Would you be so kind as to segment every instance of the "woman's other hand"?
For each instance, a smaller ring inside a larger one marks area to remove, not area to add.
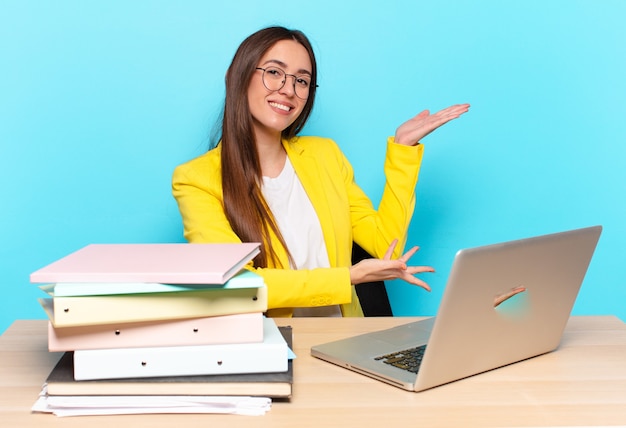
[[[350,276],[352,284],[355,284],[396,279],[401,279],[411,284],[416,285],[430,291],[430,286],[425,282],[413,275],[426,272],[434,272],[433,268],[429,266],[410,266],[407,264],[409,260],[419,249],[417,246],[412,248],[398,259],[390,259],[397,244],[397,240],[393,240],[383,259],[378,259],[372,258],[363,260],[354,265],[350,269]]]
[[[395,138],[396,143],[404,145],[416,145],[426,136],[438,128],[450,121],[459,117],[468,111],[470,106],[469,104],[457,104],[441,110],[431,115],[429,110],[425,110],[420,113],[411,119],[400,125],[396,131]]]

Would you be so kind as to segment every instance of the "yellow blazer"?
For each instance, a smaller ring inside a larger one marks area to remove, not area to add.
[[[331,267],[308,270],[296,270],[271,267],[261,269],[247,266],[263,276],[268,289],[268,316],[291,316],[295,307],[310,307],[340,304],[344,316],[364,316],[355,291],[350,282],[351,250],[353,241],[375,257],[382,257],[393,239],[399,240],[394,256],[398,257],[402,254],[415,203],[415,189],[423,152],[422,144],[410,147],[397,144],[389,137],[384,169],[387,180],[378,210],[374,208],[369,198],[355,182],[352,167],[333,140],[319,137],[296,137],[283,144],[296,173],[313,205],[320,222]],[[173,172],[172,190],[182,216],[185,238],[192,243],[223,242],[242,242],[230,226],[223,209],[221,170],[221,145],[178,167]],[[283,266],[289,266],[287,255],[276,239],[272,237],[274,247]]]

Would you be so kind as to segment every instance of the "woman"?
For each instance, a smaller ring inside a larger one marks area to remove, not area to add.
[[[386,187],[378,210],[374,209],[370,200],[354,181],[352,167],[334,142],[326,138],[297,136],[304,126],[312,110],[316,89],[317,69],[313,50],[306,36],[300,32],[279,27],[270,27],[254,33],[240,45],[226,74],[226,94],[220,143],[207,153],[176,168],[173,177],[173,194],[177,201],[183,220],[185,238],[190,242],[261,242],[261,252],[249,267],[264,277],[268,290],[268,316],[291,316],[295,313],[353,316],[363,316],[353,285],[369,282],[399,278],[428,290],[428,285],[413,275],[434,270],[429,266],[407,266],[417,246],[401,255],[414,207],[414,192],[424,147],[418,142],[433,130],[467,111],[468,104],[453,106],[434,114],[424,111],[398,128],[394,138],[389,138],[385,165]],[[351,265],[351,250],[353,241],[376,257]]]

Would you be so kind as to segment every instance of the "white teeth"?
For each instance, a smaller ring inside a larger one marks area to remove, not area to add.
[[[291,109],[291,108],[285,105],[280,104],[273,102],[268,103],[273,107],[278,108],[285,111],[290,111]]]

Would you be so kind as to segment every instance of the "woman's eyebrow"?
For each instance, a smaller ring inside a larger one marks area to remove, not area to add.
[[[261,65],[274,64],[281,67],[281,68],[285,69],[288,67],[287,64],[282,61],[275,59],[270,59],[266,61]],[[311,76],[312,74],[309,70],[303,69],[299,69],[301,70],[297,70],[296,74],[300,75],[305,74]]]

